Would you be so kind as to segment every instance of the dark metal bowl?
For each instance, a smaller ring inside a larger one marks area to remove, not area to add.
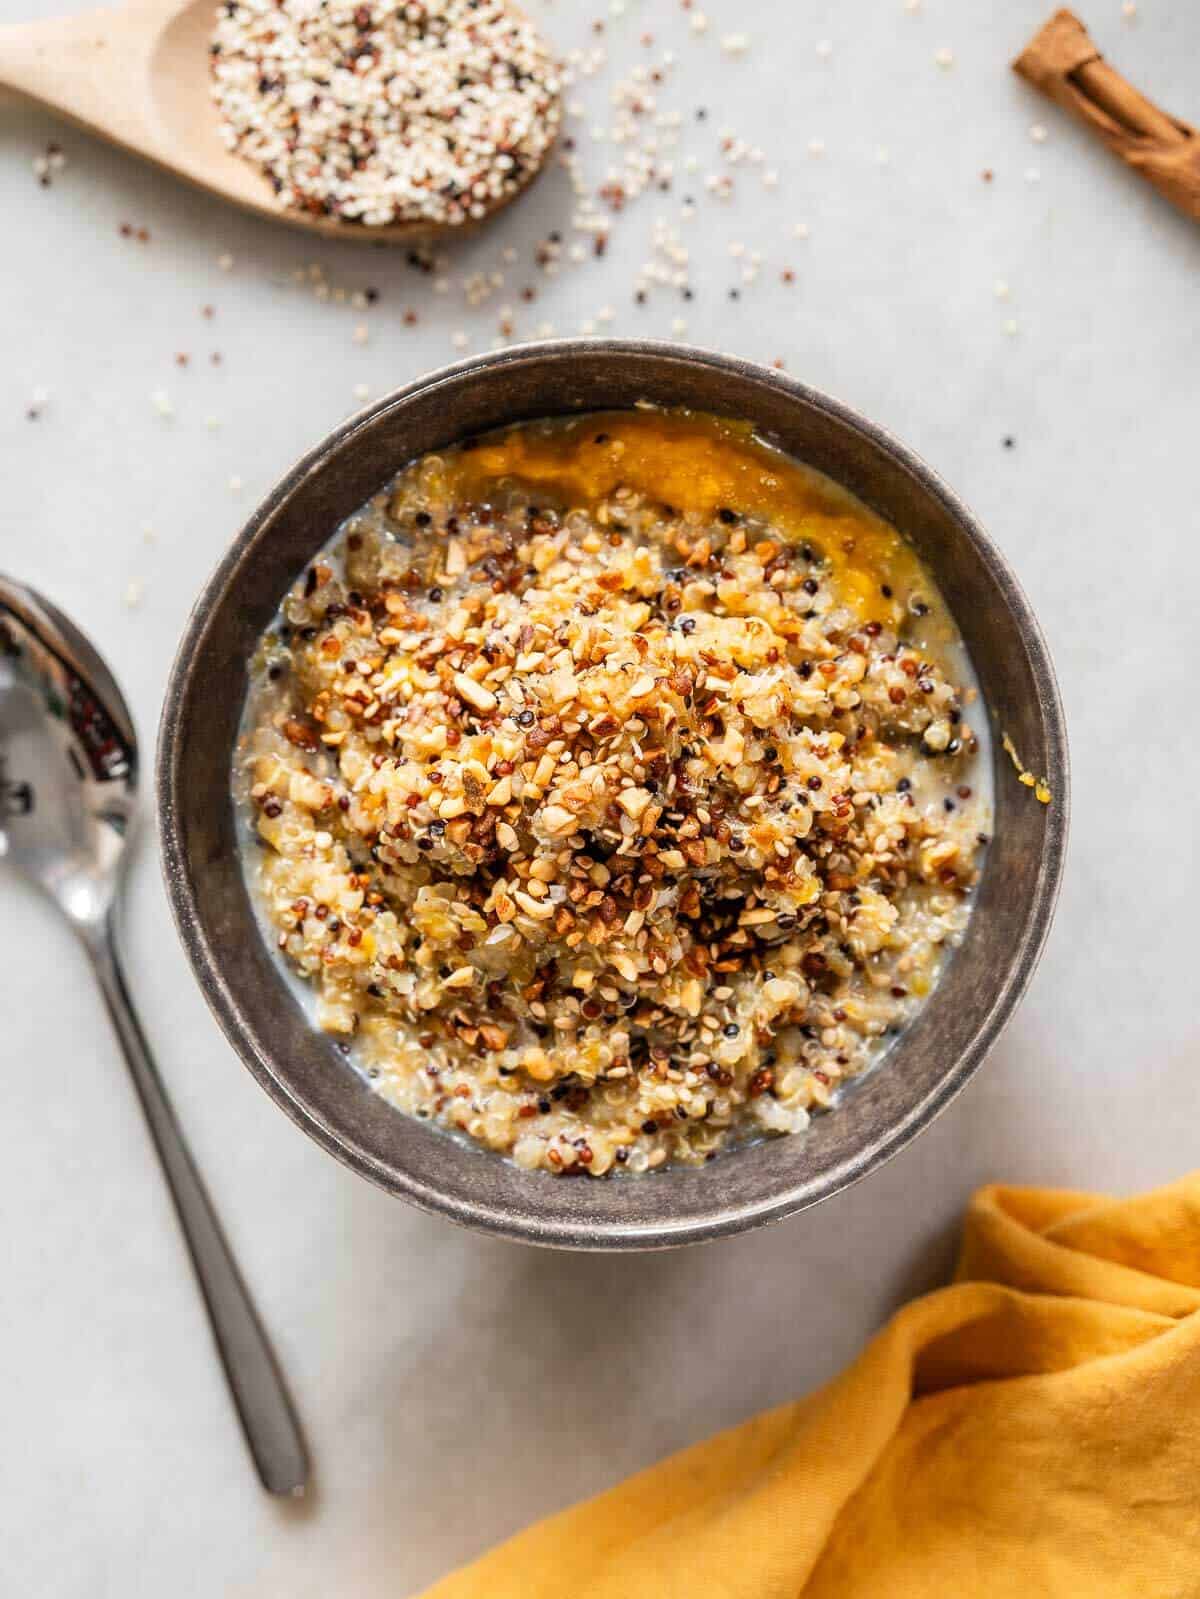
[[[258,509],[220,563],[193,612],[170,676],[161,725],[157,785],[167,888],[181,935],[204,994],[233,1045],[267,1092],[323,1147],[384,1188],[462,1223],[534,1243],[590,1249],[663,1247],[728,1234],[789,1215],[844,1188],[898,1151],[941,1111],[983,1061],[1029,982],[1050,924],[1063,861],[1068,805],[1068,763],[1061,704],[1042,634],[1006,562],[961,502],[917,457],[850,409],[781,375],[735,359],[662,343],[583,340],[520,347],[434,372],[345,422],[299,463]],[[258,929],[237,858],[229,773],[250,655],[290,584],[339,523],[412,458],[498,425],[545,415],[630,406],[640,399],[748,419],[780,446],[844,485],[907,534],[938,581],[969,648],[997,734],[1004,729],[1032,769],[1048,777],[1055,798],[1048,808],[1017,782],[1007,757],[997,753],[995,830],[967,933],[930,999],[879,1071],[863,1078],[805,1136],[771,1139],[697,1168],[597,1181],[569,1181],[523,1170],[491,1153],[471,1149],[385,1103],[305,1018]]]

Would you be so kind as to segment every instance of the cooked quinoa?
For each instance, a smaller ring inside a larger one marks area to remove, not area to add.
[[[259,842],[248,867],[283,956],[315,989],[318,1025],[343,1039],[388,1099],[532,1167],[562,1174],[702,1163],[733,1142],[802,1130],[914,1014],[965,924],[989,821],[958,640],[941,599],[904,540],[855,500],[728,422],[649,409],[530,425],[414,463],[355,517],[297,584],[260,648],[239,763]]]

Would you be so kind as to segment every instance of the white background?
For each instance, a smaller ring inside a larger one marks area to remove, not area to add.
[[[615,77],[673,47],[679,59],[659,106],[684,112],[673,192],[644,196],[617,220],[607,255],[543,278],[531,252],[552,228],[572,236],[570,188],[561,170],[451,262],[446,297],[392,253],[326,245],[232,212],[38,114],[1,110],[0,566],[44,589],[100,642],[129,694],[148,758],[168,661],[198,588],[257,497],[357,401],[451,358],[456,329],[485,349],[508,302],[527,337],[544,318],[566,333],[611,304],[613,332],[667,335],[684,315],[689,340],[772,361],[864,410],[916,447],[966,496],[1010,556],[1045,626],[1061,677],[1075,757],[1075,817],[1066,888],[1047,955],[1020,1015],[972,1087],[918,1143],[853,1191],[777,1229],[664,1257],[570,1257],[489,1241],[414,1212],[336,1166],[268,1101],[228,1049],[194,987],[172,929],[147,826],[128,904],[129,966],[149,1034],[293,1384],[316,1458],[317,1491],[304,1509],[269,1502],[252,1477],[166,1199],[97,997],[67,931],[11,876],[0,877],[0,1131],[0,1590],[27,1596],[405,1595],[525,1522],[830,1375],[899,1301],[945,1273],[963,1200],[991,1178],[1122,1191],[1176,1177],[1197,1159],[1195,615],[1200,604],[1198,448],[1200,234],[1010,73],[1006,64],[1050,8],[1047,0],[930,0],[916,17],[897,0],[708,0],[710,31],[695,37],[677,0],[632,0],[619,18],[598,0],[537,7],[560,48],[596,43],[591,21],[605,15],[610,64],[567,96],[590,109],[573,127],[591,184],[621,152],[595,139]],[[1165,106],[1200,123],[1200,9],[1186,0],[1146,0],[1131,23],[1116,0],[1089,0],[1090,26],[1113,60]],[[698,201],[687,235],[695,300],[659,288],[640,309],[630,291],[657,216],[675,222],[685,193]],[[728,206],[704,192],[723,127],[764,149],[777,189],[744,164]],[[365,347],[351,339],[360,314],[296,287],[289,274],[316,261],[335,285],[379,287]],[[496,268],[507,244],[521,257],[486,308],[462,307],[462,273]],[[33,179],[30,160],[57,135],[70,163],[48,192]],[[732,302],[731,240],[763,253],[762,273]],[[55,0],[0,0],[6,20],[55,11]],[[736,29],[751,41],[740,61],[722,54],[721,37]],[[151,229],[148,245],[118,235],[124,221]],[[39,420],[24,415],[39,386],[51,391]],[[150,399],[162,389],[176,412],[164,421]]]

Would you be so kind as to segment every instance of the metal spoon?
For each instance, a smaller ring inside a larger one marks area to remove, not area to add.
[[[218,0],[130,0],[123,6],[37,22],[0,25],[0,83],[115,144],[243,208],[313,232],[366,243],[406,243],[473,231],[476,225],[451,228],[413,221],[371,227],[278,205],[267,176],[225,147],[211,90],[209,46]],[[529,170],[519,192],[539,173],[541,166]],[[493,204],[497,211],[516,198],[514,193]]]
[[[110,672],[88,641],[58,610],[26,587],[0,576],[0,858],[5,858],[46,892],[75,929],[93,965],[140,1098],[169,1186],[211,1321],[215,1340],[259,1475],[266,1489],[278,1494],[302,1494],[310,1471],[305,1445],[281,1373],[185,1143],[132,1006],[117,955],[113,923],[134,812],[138,759],[135,733],[129,711]]]

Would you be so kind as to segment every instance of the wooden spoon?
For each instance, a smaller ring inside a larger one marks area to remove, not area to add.
[[[211,98],[209,44],[215,20],[216,0],[132,0],[124,7],[38,23],[0,26],[0,83],[115,144],[249,211],[324,235],[363,242],[405,243],[468,232],[480,224],[448,226],[419,221],[370,226],[280,206],[268,181],[254,165],[229,151],[221,139],[218,109]],[[518,190],[492,205],[489,216],[506,206],[542,169],[531,168]]]

